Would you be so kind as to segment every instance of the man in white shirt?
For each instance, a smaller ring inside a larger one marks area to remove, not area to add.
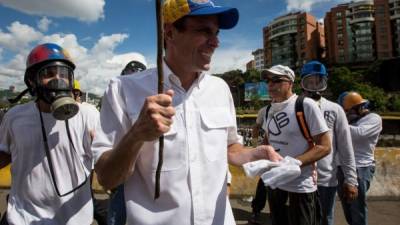
[[[382,119],[378,114],[370,112],[368,108],[369,102],[358,93],[353,91],[342,93],[339,97],[339,103],[343,108],[346,113],[349,124],[352,141],[355,157],[355,161],[357,170],[358,192],[357,198],[351,202],[345,201],[346,193],[341,184],[344,184],[345,176],[341,170],[338,171],[338,177],[339,183],[338,190],[338,194],[341,200],[346,220],[350,225],[368,225],[368,214],[366,199],[370,184],[374,175],[375,169],[374,151],[382,128]]]
[[[72,97],[72,85],[74,78],[73,71],[75,67],[70,58],[67,51],[56,44],[47,43],[35,47],[28,56],[25,77],[25,82],[32,95],[37,97],[36,101],[31,101],[25,104],[15,106],[6,114],[0,128],[0,165],[4,166],[11,162],[11,171],[12,181],[7,210],[7,220],[9,224],[17,225],[44,224],[66,225],[91,224],[93,220],[93,209],[90,185],[88,178],[93,166],[91,148],[91,132],[95,129],[96,123],[91,120],[92,116],[87,108],[79,106]]]
[[[345,180],[342,188],[345,195],[345,201],[353,201],[357,196],[357,178],[354,154],[348,123],[346,115],[341,106],[321,96],[321,94],[327,87],[328,74],[324,65],[317,61],[310,61],[303,66],[301,72],[301,87],[304,95],[311,98],[316,101],[330,130],[329,132],[332,138],[332,149],[330,154],[321,159],[317,162],[318,178],[318,190],[320,199],[322,214],[321,221],[321,225],[334,225],[334,215],[335,199],[338,181],[336,176],[338,167],[345,175]]]
[[[235,26],[239,18],[237,9],[217,6],[211,1],[189,1],[166,0],[163,7],[164,19],[164,40],[167,48],[163,66],[165,94],[157,94],[157,82],[156,69],[145,70],[133,76],[123,76],[112,79],[103,98],[100,120],[102,125],[96,132],[96,136],[92,147],[96,162],[95,167],[100,183],[109,190],[124,182],[127,219],[127,224],[156,225],[195,224],[221,225],[235,224],[231,208],[226,193],[228,163],[239,165],[254,160],[263,159],[280,160],[279,156],[268,146],[260,146],[255,149],[246,149],[240,143],[241,139],[237,132],[235,109],[229,88],[223,79],[203,73],[210,68],[211,58],[219,43],[218,34],[220,29],[229,29]],[[158,157],[158,137],[164,133],[164,160],[160,178],[160,197],[154,200],[155,179]]]
[[[303,102],[304,116],[307,123],[309,132],[312,139],[308,142],[302,134],[296,117],[295,104],[297,97],[292,91],[295,75],[289,67],[280,65],[276,65],[268,69],[263,71],[262,76],[266,78],[268,88],[272,101],[267,118],[264,122],[263,127],[266,133],[266,142],[272,145],[275,150],[283,157],[289,156],[297,159],[297,165],[300,164],[301,168],[301,172],[299,176],[293,180],[283,184],[274,189],[267,187],[268,200],[271,212],[272,225],[284,224],[287,225],[315,225],[319,224],[320,211],[317,191],[315,162],[329,154],[330,150],[331,140],[328,132],[329,130],[325,122],[322,114],[315,102],[311,99],[305,98]],[[289,206],[285,203],[289,200]]]

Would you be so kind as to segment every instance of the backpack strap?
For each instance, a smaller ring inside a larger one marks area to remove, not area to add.
[[[271,104],[269,104],[266,109],[265,112],[265,122],[269,121],[268,120],[268,116],[271,106]],[[266,136],[268,136],[268,132],[266,130],[265,132],[265,136],[263,142],[263,144],[269,145],[268,137]]]
[[[296,114],[296,118],[298,122],[299,127],[303,135],[307,142],[309,147],[306,151],[310,151],[315,145],[315,144],[311,135],[310,132],[308,125],[305,118],[303,102],[304,102],[305,96],[300,96],[296,99],[295,108]],[[318,177],[317,169],[317,165],[315,161],[312,165],[313,171],[312,176],[314,185],[317,185],[317,175]]]
[[[270,110],[271,106],[271,104],[269,104],[266,109],[265,114],[265,121],[268,121],[268,114]]]
[[[303,103],[305,97],[303,96],[299,96],[296,100],[295,104],[296,118],[301,131],[303,136],[306,140],[308,142],[309,148],[310,150],[313,146],[314,147],[315,144],[311,135],[310,132],[308,125],[305,118],[304,111]]]

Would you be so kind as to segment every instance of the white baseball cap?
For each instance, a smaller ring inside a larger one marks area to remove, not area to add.
[[[295,79],[295,75],[294,71],[287,66],[279,65],[274,65],[276,66],[272,66],[270,69],[266,69],[261,72],[263,76],[273,75],[273,77],[276,76],[285,76],[289,78],[293,83]]]

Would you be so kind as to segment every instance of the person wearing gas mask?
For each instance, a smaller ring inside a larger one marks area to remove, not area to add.
[[[343,185],[342,185],[345,176],[341,170],[338,171],[338,177],[339,183],[338,190],[338,194],[341,200],[344,213],[347,222],[351,225],[364,225],[368,224],[368,214],[366,199],[367,191],[369,190],[370,184],[374,175],[375,169],[374,151],[378,141],[379,135],[382,130],[382,119],[378,114],[370,112],[368,108],[369,104],[369,101],[363,98],[359,93],[352,91],[342,93],[339,97],[338,102],[343,108],[346,113],[349,124],[353,147],[355,156],[355,160],[357,172],[358,190],[358,196],[355,201],[349,202],[345,201],[346,193]]]
[[[344,180],[342,188],[344,192],[344,201],[353,201],[357,196],[357,179],[354,153],[348,124],[346,115],[341,106],[322,97],[321,93],[326,90],[327,86],[328,73],[324,65],[317,61],[310,61],[303,66],[301,72],[301,82],[302,94],[316,101],[330,130],[329,133],[332,139],[331,153],[317,162],[318,179],[317,182],[322,212],[321,225],[334,225],[334,215],[335,197],[338,183],[336,174],[338,167],[344,175]]]
[[[72,86],[75,66],[66,50],[55,44],[48,43],[39,45],[32,50],[28,56],[24,80],[28,90],[36,99],[27,103],[13,107],[5,116],[1,125],[0,144],[0,160],[2,166],[12,162],[12,167],[11,171],[12,179],[7,211],[7,220],[9,224],[61,224],[65,225],[86,224],[91,224],[93,219],[93,209],[90,186],[88,178],[92,167],[91,138],[90,131],[95,129],[96,124],[91,122],[90,115],[87,109],[76,103],[72,96]]]

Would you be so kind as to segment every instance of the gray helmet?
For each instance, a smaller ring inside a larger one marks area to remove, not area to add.
[[[141,71],[146,70],[146,66],[142,63],[138,61],[134,60],[133,60],[129,62],[122,71],[121,74],[122,75],[126,75]]]

